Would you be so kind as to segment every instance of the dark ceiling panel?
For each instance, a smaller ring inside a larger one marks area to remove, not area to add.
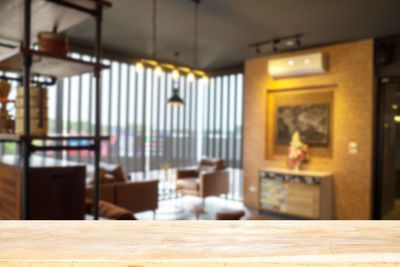
[[[247,58],[258,56],[253,49],[247,48],[250,43],[298,33],[304,33],[301,46],[305,47],[368,38],[400,34],[400,21],[399,16],[400,0],[215,0],[203,0],[199,7],[199,68],[212,69],[220,69],[241,64]],[[152,23],[152,0],[113,0],[113,7],[105,12],[104,17],[103,40],[105,51],[131,57],[151,57]],[[158,16],[157,20],[158,36],[158,46],[157,53],[160,60],[173,61],[173,52],[178,50],[181,54],[179,60],[181,64],[191,66],[192,62],[193,32],[193,18],[194,4],[189,0],[158,0]],[[94,24],[92,20],[88,20],[67,31],[73,41],[85,46],[92,43]],[[272,47],[262,47],[262,54],[272,53]]]

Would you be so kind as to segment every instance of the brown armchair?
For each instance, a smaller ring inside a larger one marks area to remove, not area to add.
[[[177,176],[176,187],[177,193],[180,193],[184,195],[191,195],[200,197],[204,199],[209,196],[216,196],[229,193],[229,171],[224,167],[224,163],[222,159],[217,159],[204,158],[200,162],[197,168],[189,169],[177,169]]]
[[[126,209],[134,213],[150,210],[155,211],[158,207],[158,180],[153,180],[133,181],[129,175],[125,175],[120,167],[116,165],[109,165],[102,163],[100,170],[100,184],[99,188],[100,192],[100,199],[121,207]],[[89,182],[86,187],[86,197],[91,199],[93,196],[93,182]]]

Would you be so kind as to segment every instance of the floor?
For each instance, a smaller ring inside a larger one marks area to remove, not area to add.
[[[203,220],[214,220],[217,211],[224,208],[236,210],[244,210],[247,215],[256,215],[257,211],[246,208],[242,202],[230,200],[220,197],[209,197],[205,199],[204,213],[202,212],[202,202],[201,198],[189,196],[185,196],[167,200],[163,200],[159,202],[159,207],[155,214],[155,220],[194,220],[198,219]],[[154,215],[152,211],[147,211],[145,212],[136,213],[135,216],[138,220],[154,220]],[[196,213],[198,213],[198,217],[197,219]]]

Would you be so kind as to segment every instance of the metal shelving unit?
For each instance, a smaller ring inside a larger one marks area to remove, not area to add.
[[[10,51],[0,57],[0,70],[5,71],[17,72],[21,74],[21,81],[24,88],[24,107],[30,107],[30,96],[29,92],[32,72],[43,77],[49,77],[51,81],[41,85],[50,85],[58,79],[87,72],[94,70],[95,86],[95,136],[75,135],[30,135],[30,108],[24,108],[24,135],[10,134],[0,134],[0,142],[18,142],[21,148],[23,173],[22,186],[21,219],[29,219],[27,189],[29,177],[28,173],[30,166],[30,157],[33,152],[52,150],[94,150],[95,183],[94,198],[94,219],[98,219],[99,181],[100,141],[109,139],[109,136],[100,136],[100,71],[108,66],[101,64],[101,26],[103,9],[111,7],[111,3],[101,0],[3,0],[0,6],[0,17],[2,17],[2,24],[0,28],[0,38],[16,42],[21,42],[21,48],[11,48],[6,46]],[[36,36],[41,31],[51,31],[56,23],[60,32],[82,21],[91,16],[96,20],[94,53],[96,59],[94,63],[66,57],[56,56],[31,49],[31,44],[36,42]],[[80,146],[61,145],[47,146],[36,146],[32,144],[32,140],[51,140],[55,141],[86,140],[90,141],[90,145]],[[4,80],[8,76],[2,76]]]

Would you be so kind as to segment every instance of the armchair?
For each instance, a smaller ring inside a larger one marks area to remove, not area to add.
[[[224,163],[222,159],[217,159],[203,158],[200,162],[197,168],[187,169],[178,169],[177,171],[176,192],[184,195],[188,195],[197,196],[203,198],[203,199],[209,196],[216,196],[229,193],[229,171],[224,167]]]
[[[100,199],[126,209],[134,213],[149,210],[153,210],[154,213],[158,207],[158,180],[154,180],[136,181],[132,180],[130,176],[124,174],[120,166],[101,163],[100,172]],[[86,187],[86,194],[87,198],[93,198],[93,179],[90,179]]]

